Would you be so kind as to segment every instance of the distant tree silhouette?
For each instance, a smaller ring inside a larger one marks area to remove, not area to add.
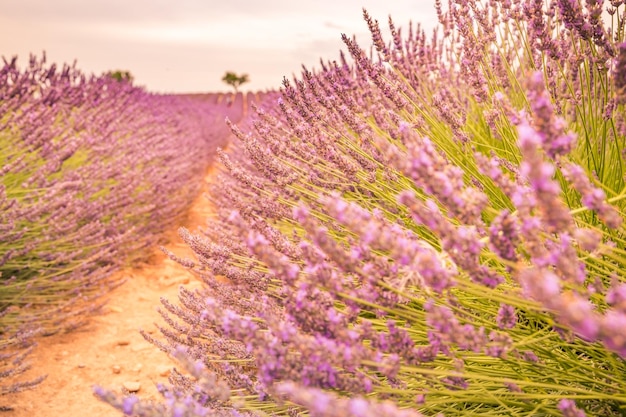
[[[249,78],[247,74],[243,74],[240,76],[233,72],[226,72],[226,73],[222,79],[225,83],[233,87],[236,93],[238,92],[238,88],[240,85],[249,81]]]
[[[116,80],[121,82],[123,81],[131,83],[133,82],[134,78],[130,72],[128,71],[116,70],[114,71],[108,71],[107,75]]]

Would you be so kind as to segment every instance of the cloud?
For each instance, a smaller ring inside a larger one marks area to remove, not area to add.
[[[338,30],[342,31],[346,29],[341,25],[334,23],[330,21],[326,21],[325,23],[324,21],[324,27],[335,30]]]

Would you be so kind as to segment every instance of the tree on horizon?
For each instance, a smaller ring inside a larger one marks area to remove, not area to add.
[[[235,91],[235,94],[238,93],[239,86],[249,81],[249,77],[248,74],[243,74],[239,76],[233,72],[227,71],[225,75],[223,76],[222,81],[229,85],[233,87]]]
[[[133,82],[134,78],[130,72],[128,71],[120,70],[116,70],[114,71],[110,71],[106,73],[108,76],[116,80],[121,82],[123,81],[131,83]]]

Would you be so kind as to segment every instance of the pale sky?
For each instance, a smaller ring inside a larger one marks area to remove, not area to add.
[[[134,75],[135,83],[155,92],[215,92],[229,89],[221,80],[226,71],[249,74],[250,80],[241,90],[260,91],[279,87],[284,76],[299,75],[302,63],[309,68],[319,68],[319,59],[336,60],[342,47],[341,34],[356,35],[362,46],[370,46],[371,39],[362,15],[363,6],[386,30],[388,16],[392,15],[395,25],[407,28],[409,20],[420,23],[430,30],[435,26],[434,0],[258,0],[0,0],[0,56],[7,58],[17,55],[19,65],[26,66],[30,52],[39,55],[45,50],[49,63],[71,63],[76,59],[78,68],[89,74],[98,74],[110,70],[128,70]]]

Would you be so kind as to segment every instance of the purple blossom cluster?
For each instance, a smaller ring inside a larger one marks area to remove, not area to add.
[[[0,378],[10,377],[23,368],[21,341],[36,327],[46,334],[79,326],[88,313],[97,311],[103,303],[98,298],[120,282],[111,279],[113,272],[128,263],[146,256],[161,232],[177,222],[199,190],[200,182],[210,163],[216,147],[224,143],[227,130],[215,122],[223,117],[223,108],[213,103],[183,96],[151,94],[127,82],[121,82],[107,75],[89,77],[74,67],[49,64],[32,56],[25,68],[20,68],[16,58],[4,62],[0,72],[0,296],[1,349],[17,347],[17,352],[2,354],[1,364],[8,364],[9,371],[0,371]],[[23,383],[2,388],[1,394],[23,388]]]
[[[212,189],[218,217],[209,228],[193,232],[181,228],[181,236],[197,257],[180,263],[202,278],[207,286],[197,291],[180,290],[179,305],[164,300],[162,338],[146,337],[168,353],[181,349],[231,387],[230,399],[206,400],[205,410],[296,415],[485,415],[620,415],[626,402],[626,357],[624,271],[624,133],[619,129],[625,104],[613,98],[624,58],[616,57],[614,44],[623,41],[623,31],[610,32],[598,18],[599,2],[525,0],[520,2],[450,0],[446,9],[437,1],[440,29],[431,35],[411,24],[405,33],[390,20],[393,41],[385,45],[377,21],[364,12],[376,52],[369,56],[351,37],[343,36],[350,57],[321,63],[318,72],[304,68],[301,79],[285,80],[281,91],[257,108],[257,119],[230,125],[238,141],[219,154],[223,170]],[[179,401],[204,388],[183,371],[170,379]],[[622,2],[611,2],[611,15],[625,16]],[[175,415],[171,406],[158,415]]]

